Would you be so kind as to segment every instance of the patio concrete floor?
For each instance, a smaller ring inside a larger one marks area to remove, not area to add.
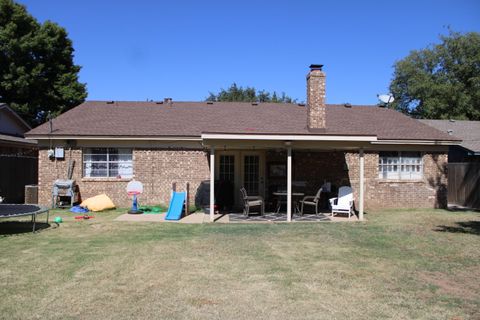
[[[165,213],[153,214],[138,214],[138,215],[126,213],[116,218],[115,221],[140,222],[164,222],[193,224],[210,223],[210,215],[202,212],[196,212],[184,217],[180,221],[165,220]],[[286,213],[267,213],[263,216],[253,214],[248,217],[244,217],[242,213],[226,213],[224,214],[215,214],[215,223],[269,223],[286,222]],[[292,222],[350,222],[359,221],[357,216],[353,216],[349,218],[342,216],[336,216],[332,218],[329,213],[323,213],[319,216],[312,214],[306,214],[302,216],[294,214],[292,217]]]

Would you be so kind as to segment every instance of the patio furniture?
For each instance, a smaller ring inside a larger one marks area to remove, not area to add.
[[[264,210],[265,205],[263,197],[259,196],[248,196],[246,189],[243,186],[240,190],[242,195],[242,198],[244,203],[244,207],[243,211],[244,215],[248,217],[250,213],[250,208],[253,207],[260,207],[260,214],[264,216],[265,208]]]
[[[318,215],[319,213],[318,209],[320,200],[320,197],[323,189],[324,188],[320,187],[317,192],[316,195],[312,196],[306,196],[299,202],[301,203],[301,207],[300,214],[303,215],[304,211],[304,207],[305,205],[310,206],[314,206],[315,208],[315,214]]]
[[[347,213],[349,219],[351,215],[354,215],[353,198],[353,192],[351,187],[347,186],[343,186],[339,188],[338,197],[330,199],[331,213],[332,217],[337,213]]]
[[[277,196],[278,200],[277,201],[277,207],[276,212],[277,214],[281,211],[280,210],[282,204],[287,204],[287,198],[286,200],[287,195],[288,195],[286,191],[282,191],[280,192],[273,192],[273,195]],[[292,198],[304,197],[304,193],[298,192],[292,192]],[[297,201],[293,201],[293,206],[295,214],[300,212]],[[282,199],[285,197],[285,200]]]

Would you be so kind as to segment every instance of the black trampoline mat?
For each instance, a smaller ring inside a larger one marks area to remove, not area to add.
[[[41,207],[36,205],[20,204],[0,204],[0,217],[5,217],[22,216],[31,215],[33,214],[45,212],[47,209]]]

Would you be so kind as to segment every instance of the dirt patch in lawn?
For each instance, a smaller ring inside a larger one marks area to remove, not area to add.
[[[450,295],[460,299],[473,300],[480,300],[480,284],[478,280],[480,277],[480,271],[476,268],[467,268],[467,269],[451,274],[439,272],[423,272],[419,273],[419,279],[431,285],[438,287],[438,293]]]

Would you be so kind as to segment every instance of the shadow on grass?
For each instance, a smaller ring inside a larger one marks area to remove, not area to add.
[[[23,221],[25,222],[17,221],[7,221],[5,222],[0,222],[0,236],[6,236],[18,234],[28,233],[32,233],[33,229],[33,223],[29,221]],[[47,229],[51,226],[49,223],[41,222],[37,222],[35,226],[35,232],[38,232],[42,230]]]
[[[447,210],[453,212],[465,212],[469,211],[474,212],[480,212],[480,209],[465,207],[454,205],[449,205]]]
[[[463,222],[457,222],[455,226],[437,226],[437,228],[433,230],[435,231],[442,232],[459,233],[472,234],[476,235],[480,235],[480,221],[467,221]]]

